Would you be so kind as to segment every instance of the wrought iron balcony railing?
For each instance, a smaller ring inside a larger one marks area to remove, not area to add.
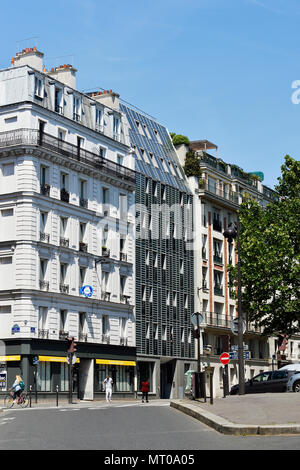
[[[49,243],[50,237],[50,235],[49,234],[42,231],[40,231],[40,241],[47,243]]]
[[[49,289],[49,283],[48,281],[40,280],[39,282],[40,288],[41,290],[48,291]]]
[[[60,237],[60,246],[67,247],[69,247],[69,239],[63,238],[65,237]]]
[[[126,167],[106,159],[95,153],[89,151],[45,133],[43,133],[35,129],[26,129],[23,128],[19,129],[0,133],[0,148],[28,145],[31,146],[41,147],[53,151],[73,160],[79,161],[85,164],[97,169],[102,172],[110,174],[134,184],[136,183],[135,171]]]

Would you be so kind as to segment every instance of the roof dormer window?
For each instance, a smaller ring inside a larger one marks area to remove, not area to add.
[[[42,79],[40,77],[36,76],[35,77],[34,90],[34,94],[36,98],[43,99],[44,97],[44,83]]]

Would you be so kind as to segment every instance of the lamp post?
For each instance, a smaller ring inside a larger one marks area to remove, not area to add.
[[[236,239],[237,247],[237,252],[238,288],[238,353],[239,375],[239,395],[245,395],[245,384],[244,361],[243,336],[243,322],[242,313],[241,290],[241,272],[240,249],[240,223],[238,218],[237,223],[232,223],[224,230],[223,234],[225,238],[227,238],[229,244],[232,243],[232,239]]]

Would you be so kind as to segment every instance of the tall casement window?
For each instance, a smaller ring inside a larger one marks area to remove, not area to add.
[[[104,129],[103,124],[103,110],[100,108],[96,107],[95,122],[95,127],[96,131],[101,132],[103,132]]]
[[[73,119],[78,122],[81,121],[81,98],[76,96],[74,96],[73,99]]]
[[[51,391],[51,363],[49,362],[39,362],[37,366],[37,378],[36,376],[37,382],[37,390],[40,391],[47,392]]]
[[[36,98],[43,99],[44,95],[44,84],[42,78],[35,76],[34,89],[34,93]]]
[[[113,118],[113,138],[119,141],[120,141],[120,117],[116,115],[114,115]]]
[[[55,87],[55,112],[60,113],[58,114],[63,114],[63,89],[59,87]]]

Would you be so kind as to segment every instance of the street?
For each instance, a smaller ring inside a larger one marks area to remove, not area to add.
[[[168,400],[156,400],[148,404],[142,404],[138,402],[114,402],[110,405],[103,404],[88,404],[68,407],[19,409],[6,410],[0,414],[0,450],[104,450],[108,451],[127,450],[168,450],[172,451],[213,450],[300,450],[300,436],[240,437],[222,435],[196,420],[170,407]]]

